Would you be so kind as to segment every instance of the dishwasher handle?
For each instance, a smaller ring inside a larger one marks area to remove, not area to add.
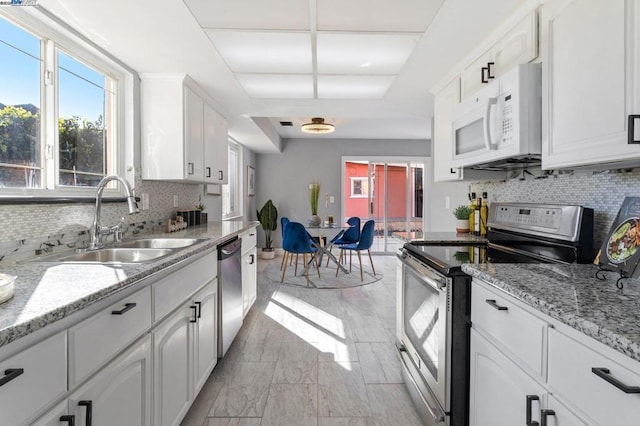
[[[241,250],[242,239],[237,238],[227,242],[220,246],[218,246],[218,260],[224,260],[233,256]]]

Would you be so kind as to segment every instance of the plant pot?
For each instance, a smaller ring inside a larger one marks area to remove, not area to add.
[[[456,222],[456,232],[459,233],[468,233],[469,231],[469,220],[467,219],[457,219]]]
[[[266,249],[268,248],[262,248],[261,251],[261,258],[266,260],[270,260],[275,258],[275,250],[272,248]]]
[[[308,220],[308,225],[312,227],[316,227],[321,225],[320,224],[322,223],[322,220],[320,216],[316,215],[311,215]]]

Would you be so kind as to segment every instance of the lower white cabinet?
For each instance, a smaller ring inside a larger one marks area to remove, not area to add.
[[[551,426],[587,426],[588,424],[579,419],[576,415],[556,398],[552,395],[548,395],[547,406],[548,407],[543,413],[541,410],[541,416],[545,416],[546,425]]]
[[[246,315],[255,301],[257,296],[257,249],[254,245],[247,253],[243,254],[241,259],[242,269],[242,282],[243,304],[243,315],[246,316]]]
[[[535,421],[540,421],[540,410],[544,407],[546,392],[544,388],[521,370],[517,366],[476,331],[472,329],[471,334],[471,360],[470,395],[470,426],[504,426],[525,425]]]
[[[169,316],[152,331],[154,352],[154,426],[178,425],[188,410],[197,392],[211,371],[217,360],[216,317],[217,295],[216,285],[217,281],[213,280],[203,289]]]
[[[77,424],[75,416],[69,414],[68,405],[67,401],[65,400],[60,403],[35,422],[32,426],[56,426],[67,425],[71,426]]]

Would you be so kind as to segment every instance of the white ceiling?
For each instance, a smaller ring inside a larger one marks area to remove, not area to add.
[[[442,78],[474,47],[522,4],[523,0],[270,0],[152,0],[95,2],[83,0],[40,0],[40,4],[138,72],[186,72],[215,99],[229,119],[231,136],[257,152],[278,152],[278,138],[402,139],[430,139],[433,102],[429,89]],[[299,125],[318,115],[337,127],[331,135],[311,136],[301,133]],[[292,121],[295,127],[281,127],[279,121]]]

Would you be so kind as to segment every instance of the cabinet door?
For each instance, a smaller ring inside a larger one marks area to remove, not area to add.
[[[194,395],[198,393],[206,381],[217,362],[217,315],[218,311],[217,288],[217,279],[214,279],[195,295],[193,299],[198,308],[197,322],[195,323],[194,344],[194,379],[193,383],[195,384]]]
[[[585,426],[588,424],[581,420],[572,412],[552,395],[548,395],[548,410],[552,411],[547,413],[547,426]]]
[[[600,164],[600,168],[605,168],[607,163],[620,162],[630,164],[638,163],[640,159],[640,144],[628,144],[628,121],[630,114],[640,114],[640,44],[637,39],[640,28],[640,0],[554,0],[543,7],[541,14],[542,91],[543,107],[542,165],[545,169]],[[640,120],[636,120],[636,129],[640,132]]]
[[[196,316],[195,306],[189,301],[167,318],[153,331],[154,371],[154,426],[161,426],[178,425],[186,413],[190,405],[192,397],[192,363],[190,359],[192,355],[193,338],[191,329]]]
[[[219,115],[215,110],[215,109],[205,102],[204,105],[204,181],[207,183],[220,183],[218,172],[219,141],[218,137],[220,121]]]
[[[150,339],[148,335],[109,364],[95,376],[77,390],[68,398],[70,415],[75,415],[76,425],[86,425],[90,417],[92,426],[129,426],[151,425],[150,408],[151,383],[150,378],[151,369],[150,364]]]
[[[214,176],[216,178],[215,183],[222,184],[228,184],[229,159],[228,125],[227,119],[218,114],[218,120],[217,143],[218,150],[217,155],[217,163]]]
[[[470,396],[470,426],[502,426],[525,425],[528,405],[530,408],[531,420],[540,422],[540,409],[544,407],[545,389],[521,370],[511,361],[476,331],[472,329],[471,333]],[[527,404],[527,395],[539,398]]]
[[[204,118],[204,104],[202,99],[189,87],[185,86],[184,91],[184,99],[185,111],[184,109],[185,135],[184,147],[185,153],[185,173],[184,178],[191,181],[202,182],[204,177],[203,162],[204,128],[203,124]]]
[[[435,95],[434,106],[433,139],[432,137],[433,151],[434,182],[462,180],[462,168],[451,168],[452,154],[452,114],[453,108],[460,100],[460,79],[456,78]]]
[[[71,418],[63,420],[61,420],[61,416],[73,416],[73,421],[75,425],[76,420],[75,415],[69,415],[68,406],[66,398],[65,400],[47,412],[44,416],[40,417],[37,421],[32,424],[32,426],[59,426],[70,425],[72,420]]]
[[[257,293],[257,249],[255,246],[242,256],[242,280],[243,302],[243,314],[246,315],[256,299]]]

